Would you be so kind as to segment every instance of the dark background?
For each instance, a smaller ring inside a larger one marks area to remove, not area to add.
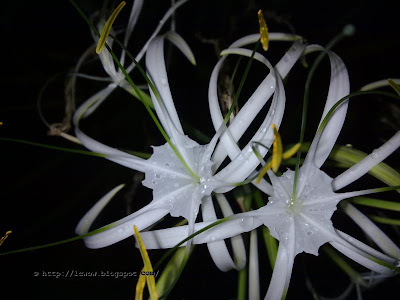
[[[337,45],[334,50],[342,57],[349,71],[352,92],[374,80],[398,77],[399,17],[389,1],[379,1],[372,4],[364,1],[307,1],[209,1],[191,0],[179,9],[177,15],[177,30],[191,46],[197,60],[197,67],[190,66],[175,49],[170,48],[169,72],[171,89],[181,118],[211,136],[212,132],[210,119],[207,113],[207,87],[210,74],[218,58],[212,45],[205,43],[205,39],[217,40],[222,50],[242,35],[258,32],[257,9],[263,9],[270,31],[288,31],[292,28],[310,42],[325,45],[348,23],[355,24],[356,34]],[[74,228],[82,216],[99,198],[116,185],[126,183],[127,187],[98,220],[100,226],[126,215],[129,209],[135,210],[151,200],[151,193],[142,187],[135,190],[134,185],[135,172],[102,159],[1,141],[1,154],[0,164],[2,169],[0,235],[9,230],[14,231],[1,247],[2,252],[74,237]],[[38,93],[47,80],[56,74],[64,72],[52,82],[43,94],[43,112],[50,123],[63,119],[64,76],[76,63],[80,55],[93,42],[88,27],[68,1],[4,1],[0,13],[1,51],[2,57],[0,119],[4,124],[0,128],[0,136],[67,147],[79,148],[58,137],[50,137],[37,112],[36,106]],[[140,271],[142,264],[139,252],[133,245],[133,239],[129,239],[107,248],[96,250],[86,249],[81,241],[46,249],[0,257],[3,295],[10,289],[12,300],[24,295],[32,299],[107,299],[111,298],[132,299],[137,279],[57,278],[34,277],[34,272],[51,271]],[[84,126],[88,133],[105,143],[129,149],[151,152],[150,146],[164,143],[139,102],[128,99],[123,91],[117,91]],[[351,101],[347,122],[339,140],[341,144],[349,143],[367,153],[379,146],[399,129],[399,106],[378,96]],[[210,259],[205,246],[198,246],[170,299],[201,299],[206,298],[235,299],[237,273],[232,271],[225,274],[217,270]],[[336,296],[346,285],[347,279],[325,255],[321,254],[318,258],[307,255],[299,255],[296,260],[292,281],[287,299],[303,298],[312,299],[305,286],[304,270],[308,271],[323,295]],[[298,65],[288,79],[286,91],[288,104],[282,127],[283,141],[294,142],[298,136],[299,115],[306,71]],[[169,1],[147,0],[130,44],[133,54],[137,51],[155,27],[169,6]],[[312,86],[308,133],[306,139],[313,137],[327,90],[329,66],[326,61]],[[400,282],[395,278],[366,293],[364,299],[376,299],[383,291],[389,299],[395,299],[396,284]],[[262,243],[259,238],[260,251],[261,297],[265,295],[271,273]],[[78,79],[77,101],[81,102],[105,84]],[[86,13],[90,14],[102,8],[102,1],[77,1]],[[276,49],[271,43],[271,61],[275,64],[289,44],[277,43]],[[254,89],[262,77],[257,75],[265,70],[258,66],[248,81],[249,87]],[[88,74],[101,74],[97,61],[92,61],[83,68]],[[133,2],[129,1],[115,24],[121,28]],[[399,168],[398,151],[388,160]],[[165,252],[152,250],[151,257],[154,262]],[[383,227],[398,240],[398,236],[390,227]],[[397,198],[394,192],[387,197]],[[374,185],[382,186],[370,179]]]

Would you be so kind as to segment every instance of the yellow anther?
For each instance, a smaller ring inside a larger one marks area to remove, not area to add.
[[[284,160],[286,160],[290,158],[295,154],[297,153],[301,146],[301,143],[298,143],[296,144],[288,150],[283,153],[282,158]]]
[[[274,133],[273,151],[272,158],[272,169],[275,174],[277,172],[282,160],[282,151],[283,153],[282,141],[279,133],[277,129],[275,124],[273,122],[272,126]]]
[[[143,292],[146,281],[147,282],[150,298],[151,300],[158,299],[156,288],[154,275],[147,275],[143,276],[142,273],[138,281],[136,288],[136,294],[135,299],[143,299]],[[136,225],[134,225],[134,229],[135,235],[144,264],[143,272],[151,274],[153,273],[153,270],[151,262],[146,249]]]
[[[0,239],[0,247],[2,245],[7,238],[12,232],[13,231],[7,231],[4,236]]]
[[[269,35],[267,26],[261,9],[258,12],[258,16],[260,31],[260,36],[262,46],[265,51],[267,51],[269,46]]]
[[[290,158],[295,154],[297,153],[301,146],[300,142],[296,144],[288,150],[283,153],[282,154],[283,150],[282,141],[280,135],[277,129],[275,124],[271,124],[274,132],[274,138],[272,156],[272,160],[265,165],[257,177],[256,182],[257,183],[259,183],[261,179],[266,174],[268,170],[272,168],[273,172],[276,173],[282,161],[282,160],[286,160]]]
[[[117,16],[125,5],[127,3],[123,0],[113,12],[105,24],[105,25],[101,33],[101,35],[96,48],[96,54],[100,54],[106,43],[106,42],[111,30],[111,28]]]

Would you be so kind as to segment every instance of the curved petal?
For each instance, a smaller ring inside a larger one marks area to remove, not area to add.
[[[90,231],[89,230],[92,224],[97,217],[104,208],[109,202],[124,186],[124,184],[123,184],[116,187],[109,192],[100,199],[82,218],[79,222],[75,230],[76,234],[81,235],[85,234]]]
[[[240,269],[244,267],[246,263],[246,255],[243,241],[242,237],[238,235],[239,240],[233,241],[232,239],[232,245],[236,244],[234,248],[233,246],[235,258],[236,263],[232,259],[230,255],[224,240],[212,241],[213,239],[211,236],[211,242],[207,243],[208,248],[211,256],[213,260],[216,265],[220,270],[225,272],[234,269]],[[217,219],[211,197],[208,197],[207,200],[203,200],[201,208],[202,208],[202,213],[203,221],[208,222],[215,222]],[[232,215],[233,213],[230,207],[222,206],[224,207],[223,212],[224,216]]]
[[[281,122],[285,105],[285,95],[282,81],[279,75],[271,68],[271,72],[276,78],[276,85],[271,107],[259,131],[258,130],[250,141],[238,155],[234,156],[230,154],[232,161],[214,177],[219,179],[217,180],[232,182],[238,182],[242,181],[248,177],[260,163],[257,157],[252,150],[252,142],[255,141],[261,142],[268,147],[273,143],[273,134],[271,124],[275,123],[278,128]],[[227,140],[231,142],[224,149],[229,149],[233,145],[231,140],[221,138],[221,143],[223,143]],[[261,155],[265,155],[268,149],[264,148],[260,150]],[[263,62],[270,67],[269,61],[265,60]],[[241,120],[239,113],[234,119]],[[251,51],[246,53],[251,55]],[[238,150],[237,145],[234,149]],[[213,119],[214,126],[216,124]],[[240,51],[244,53],[247,51]]]
[[[299,183],[296,193],[300,196],[308,177],[313,163],[316,167],[320,168],[330,153],[342,128],[347,112],[348,104],[348,100],[339,106],[334,112],[329,120],[322,133],[317,132],[313,140],[304,162],[302,169],[303,173],[302,177],[303,181]],[[326,115],[335,103],[348,94],[350,89],[349,84],[348,72],[342,60],[333,52],[328,52],[331,66],[331,74],[329,90],[323,114],[320,123],[321,124]],[[323,51],[324,49],[317,45],[311,45],[307,47],[308,52],[317,51]]]
[[[108,225],[110,226],[114,226],[107,230],[86,238],[84,240],[86,246],[93,249],[105,247],[109,246],[129,237],[134,234],[133,227],[135,224],[139,231],[143,230],[152,225],[169,213],[169,210],[164,208],[156,208],[152,209],[145,207],[146,211],[140,214],[136,213],[133,213],[137,215],[133,218],[131,214],[126,222],[120,222],[128,217],[126,217],[115,223]]]
[[[260,299],[260,290],[259,281],[259,270],[258,253],[257,232],[258,231],[254,230],[250,232],[250,242],[249,265],[249,279],[248,283],[249,287],[249,299],[253,299],[256,300]]]
[[[149,166],[146,160],[127,153],[111,147],[107,146],[96,141],[85,134],[77,127],[75,129],[75,133],[77,137],[82,143],[84,146],[92,151],[106,155],[105,159],[106,158],[114,162],[129,168],[143,172],[145,172]]]
[[[335,242],[331,242],[330,244],[339,251],[351,259],[369,269],[376,272],[384,274],[393,274],[392,270],[381,265],[366,257],[347,247],[339,243]]]
[[[154,37],[156,37],[159,32],[166,22],[177,9],[182,5],[188,1],[189,0],[182,0],[178,1],[172,6],[168,10],[163,17],[159,22],[159,24],[151,36],[140,51],[135,58],[135,59],[138,63],[142,58],[144,54],[145,54],[150,43]],[[137,66],[134,62],[127,68],[127,72],[129,73]]]
[[[385,159],[397,149],[400,147],[400,131],[399,131],[384,144],[356,164],[351,167],[335,178],[332,182],[332,186],[333,190],[338,190],[348,185],[356,180],[365,174],[376,165]]]
[[[351,204],[346,202],[347,203],[342,203],[341,207],[344,211],[364,232],[381,248],[383,252],[392,257],[396,259],[400,259],[400,249],[383,231],[363,214]]]
[[[270,283],[267,293],[264,300],[277,300],[282,299],[287,279],[287,277],[291,275],[287,274],[289,264],[290,264],[287,251],[283,244],[280,242],[278,249],[275,265]]]
[[[237,214],[231,217],[232,219],[222,223],[194,237],[193,244],[202,244],[217,241],[235,236],[244,232],[250,231],[262,225],[262,222],[257,218],[250,216],[247,214]],[[165,229],[143,232],[141,235],[147,249],[157,249],[172,248],[188,236],[188,225]],[[195,232],[213,223],[214,222],[202,222],[194,224],[194,229]],[[186,246],[185,242],[180,246]]]
[[[271,72],[263,81],[252,95],[240,110],[237,117],[231,122],[228,132],[233,136],[233,141],[227,140],[231,145],[228,146],[233,147],[243,134],[259,112],[271,96],[274,90],[276,80]],[[222,123],[223,119],[222,115],[220,111],[217,90],[217,82],[220,69],[225,58],[222,58],[217,64],[214,69],[210,79],[209,92],[210,111],[212,116],[214,127],[217,130]],[[300,56],[305,47],[304,45],[297,41],[289,50],[276,66],[277,72],[284,78],[288,73]],[[212,160],[216,162],[216,169],[223,161],[227,154],[225,149],[228,145],[222,145],[222,144],[217,147]],[[255,41],[252,39],[242,38],[233,44],[231,47],[239,47]],[[259,34],[255,36],[259,39]]]

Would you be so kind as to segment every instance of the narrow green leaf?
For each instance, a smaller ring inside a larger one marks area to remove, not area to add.
[[[379,223],[384,224],[400,226],[400,219],[395,219],[384,217],[373,215],[368,215],[369,218],[374,221]]]
[[[0,256],[19,253],[31,251],[60,245],[72,242],[83,239],[90,236],[94,235],[107,230],[117,225],[116,223],[112,223],[112,224],[107,225],[90,232],[86,233],[86,234],[74,237],[59,241],[46,244],[42,245],[34,246],[21,249],[13,250],[7,252],[1,253],[0,252]]]
[[[394,211],[400,211],[400,203],[396,202],[383,200],[365,197],[356,197],[351,200],[351,202],[357,204],[372,207],[389,210]]]
[[[245,267],[238,272],[238,281],[237,296],[237,300],[244,300],[246,299],[247,283],[247,267]]]

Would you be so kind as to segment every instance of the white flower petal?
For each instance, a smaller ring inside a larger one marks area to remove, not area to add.
[[[254,230],[250,232],[250,242],[249,265],[249,279],[248,283],[249,287],[249,299],[253,299],[256,300],[260,299],[259,273],[258,250],[257,236],[257,232],[258,231]]]
[[[77,110],[74,115],[73,121],[75,126],[79,123],[80,119],[89,116],[110,94],[115,88],[117,86],[113,83],[112,83],[92,96],[83,103]]]
[[[235,262],[233,261],[225,243],[223,240],[213,241],[213,237],[210,237],[211,241],[206,244],[208,248],[211,256],[213,260],[216,265],[220,270],[225,272],[234,269],[238,270],[244,267],[246,263],[246,255],[243,241],[241,236],[240,235],[232,238],[232,244],[235,258]],[[207,197],[207,199],[202,201],[202,213],[203,221],[208,222],[215,222],[217,219],[211,197]],[[233,213],[231,209],[226,207],[222,204],[224,216],[232,215]]]
[[[329,52],[329,56],[331,65],[331,75],[329,89],[326,103],[320,124],[333,105],[343,97],[349,94],[350,90],[350,86],[348,74],[346,67],[340,57],[333,52]],[[314,161],[317,167],[321,167],[329,155],[343,126],[347,111],[348,105],[348,101],[339,106],[332,115],[321,136],[316,151]]]
[[[258,218],[250,217],[246,214],[236,214],[232,219],[211,228],[193,238],[193,244],[202,244],[217,241],[235,236],[244,232],[250,231],[260,226],[262,223]],[[184,239],[188,237],[188,226],[187,225],[165,229],[151,231],[140,233],[147,249],[171,248],[175,246]],[[202,222],[194,224],[194,229],[195,232],[213,223],[214,222]],[[180,246],[186,246],[185,242]]]
[[[351,167],[335,178],[332,183],[333,190],[338,190],[348,185],[356,180],[368,172],[376,165],[385,159],[397,149],[400,147],[400,131],[399,131],[384,144],[356,164]]]
[[[196,61],[193,53],[188,45],[184,39],[177,33],[173,31],[169,31],[165,34],[165,38],[172,42],[186,57],[193,65],[196,65]]]
[[[146,63],[147,71],[160,96],[165,107],[168,113],[169,118],[172,122],[179,133],[183,135],[183,130],[177,113],[175,107],[170,90],[168,82],[168,78],[165,64],[164,53],[164,36],[159,36],[161,37],[154,38],[149,45],[146,55]]]
[[[373,257],[375,257],[384,261],[390,264],[394,264],[395,263],[395,259],[385,254],[384,254],[377,250],[354,238],[351,236],[341,231],[336,229],[337,234],[351,245],[355,247],[353,250],[356,251],[357,248],[363,252],[358,252],[364,256],[367,254]]]
[[[331,242],[330,244],[340,252],[356,262],[373,271],[384,274],[392,275],[393,271],[392,270],[381,265],[376,263],[370,259],[366,257],[339,243],[335,242]]]
[[[290,262],[288,257],[288,253],[286,249],[282,243],[280,243],[278,249],[275,265],[269,287],[266,295],[264,300],[277,300],[281,299],[284,292],[285,287],[287,279],[287,277],[291,275],[287,273],[289,264],[293,264],[294,261]]]
[[[146,160],[127,153],[119,150],[115,148],[110,147],[96,141],[85,134],[76,126],[75,131],[76,137],[81,141],[84,146],[92,151],[96,152],[101,153],[108,156],[106,158],[114,162],[129,168],[143,172],[145,172],[149,166]]]
[[[171,6],[160,21],[157,27],[151,36],[140,51],[135,58],[135,59],[138,63],[142,58],[144,54],[145,54],[150,43],[157,35],[166,22],[177,9],[182,5],[188,1],[189,0],[181,0],[176,2],[173,6]],[[130,66],[126,69],[129,74],[136,66],[136,65],[133,61]]]
[[[92,224],[97,217],[104,208],[109,202],[124,186],[123,184],[116,187],[109,192],[100,199],[82,218],[78,224],[75,230],[76,234],[81,235],[85,234],[90,231],[89,230]]]
[[[233,138],[233,142],[231,139],[227,139],[226,143],[231,143],[230,147],[226,147],[230,144],[218,146],[214,154],[213,159],[216,163],[217,168],[223,161],[227,154],[225,148],[235,147],[236,143],[247,129],[248,127],[271,96],[275,89],[276,80],[272,74],[273,73],[269,73],[253,94],[240,110],[238,115],[231,123],[229,127],[229,131]],[[220,111],[217,90],[217,83],[219,71],[225,58],[222,58],[215,67],[210,80],[209,91],[210,110],[213,120],[214,128],[218,129],[223,119],[222,115]],[[294,44],[276,66],[277,72],[284,78],[288,73],[300,56],[305,47],[304,45],[299,42]],[[232,44],[236,47],[244,46],[248,42],[254,42],[253,40],[242,39]],[[239,152],[237,151],[230,155],[234,157],[237,156]]]
[[[144,208],[144,212],[138,215],[136,211],[136,217],[128,216],[115,223],[119,224],[107,230],[86,238],[84,239],[85,245],[89,248],[95,249],[109,246],[129,237],[134,234],[133,226],[136,225],[139,231],[143,230],[152,225],[168,214],[169,210],[164,208],[154,208],[152,209],[148,206]],[[120,222],[123,220],[128,220],[124,222]]]
[[[343,203],[341,207],[348,216],[369,236],[383,251],[385,253],[396,259],[400,259],[400,250],[398,246],[376,225],[350,203]]]

